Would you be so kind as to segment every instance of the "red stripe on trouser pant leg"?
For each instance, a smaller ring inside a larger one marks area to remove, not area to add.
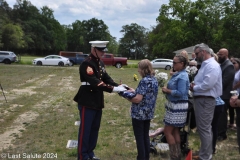
[[[83,159],[82,154],[81,150],[82,152],[82,143],[83,139],[84,127],[84,121],[85,111],[85,107],[82,107],[81,118],[81,122],[80,120],[81,126],[81,131],[79,136],[80,140],[79,139],[80,144],[78,144],[78,152],[80,155],[80,160],[82,160]]]

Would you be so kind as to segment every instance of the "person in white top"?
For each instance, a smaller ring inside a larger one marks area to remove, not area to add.
[[[219,65],[211,55],[211,51],[207,44],[198,44],[194,46],[194,51],[197,57],[197,61],[202,64],[197,74],[194,79],[194,83],[191,82],[190,89],[193,93],[194,99],[195,113],[196,123],[198,131],[200,138],[201,144],[199,152],[199,159],[210,160],[212,157],[212,128],[211,123],[213,118],[215,106],[215,98],[216,98],[222,95],[222,74],[221,69]]]

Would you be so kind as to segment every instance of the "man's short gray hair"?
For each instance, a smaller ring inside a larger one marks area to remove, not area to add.
[[[198,44],[194,46],[194,51],[199,48],[199,51],[203,51],[203,50],[210,54],[211,54],[211,51],[208,45],[203,43],[199,44]],[[213,53],[213,50],[212,51]]]

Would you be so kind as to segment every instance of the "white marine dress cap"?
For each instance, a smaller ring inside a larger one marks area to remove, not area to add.
[[[90,43],[92,47],[102,48],[106,48],[106,45],[110,42],[108,41],[92,41],[88,42]]]

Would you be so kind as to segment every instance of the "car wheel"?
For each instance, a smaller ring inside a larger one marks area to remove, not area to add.
[[[73,61],[70,61],[69,66],[73,66],[74,65]]]
[[[64,64],[61,60],[58,64],[60,66],[64,66]]]
[[[9,59],[5,59],[4,62],[6,64],[11,64],[11,61]]]
[[[42,62],[41,61],[37,61],[37,63],[36,64],[40,66],[42,65]]]
[[[165,67],[165,70],[170,70],[171,69],[171,65],[170,67],[169,65]]]
[[[122,64],[120,63],[116,63],[115,67],[117,68],[121,68],[122,66]]]

